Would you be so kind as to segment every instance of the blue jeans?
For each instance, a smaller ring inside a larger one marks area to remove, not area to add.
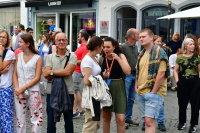
[[[157,119],[157,123],[164,123],[164,100],[161,107],[161,108],[159,112],[159,115]]]
[[[135,96],[135,89],[134,91],[135,80],[136,76],[133,74],[129,74],[131,75],[126,75],[125,83],[126,91],[127,98],[128,104],[128,110],[125,115],[125,120],[132,120],[132,113],[133,107]]]
[[[46,100],[47,106],[46,104],[47,120],[47,133],[56,133],[56,122],[54,122],[54,112],[50,105],[50,94],[47,94]],[[65,133],[74,133],[73,122],[73,111],[71,110],[70,111],[66,111],[64,114],[63,112],[65,124],[64,128],[65,126]],[[71,101],[72,103],[74,100],[74,96],[73,94],[69,94]]]

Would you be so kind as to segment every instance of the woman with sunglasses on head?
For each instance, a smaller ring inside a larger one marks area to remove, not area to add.
[[[13,80],[15,91],[14,100],[15,98],[15,111],[17,123],[16,126],[16,133],[26,133],[26,115],[27,105],[29,106],[31,115],[30,118],[31,123],[32,133],[42,133],[42,120],[43,122],[42,113],[42,100],[39,88],[39,82],[42,70],[42,58],[40,57],[35,49],[34,45],[34,41],[32,35],[26,34],[24,34],[20,36],[18,46],[19,44],[19,48],[24,52],[19,53],[16,57],[16,59],[13,76]]]
[[[102,62],[101,66],[102,74],[105,79],[108,86],[110,90],[109,90],[111,94],[113,103],[112,106],[103,108],[103,132],[105,133],[109,133],[110,131],[111,115],[113,111],[115,114],[116,121],[117,125],[117,133],[125,133],[125,114],[127,110],[127,104],[126,93],[124,83],[122,79],[123,75],[123,73],[127,75],[131,73],[131,69],[124,54],[122,54],[120,50],[118,41],[117,41],[110,37],[104,38],[103,53],[102,57],[100,57],[100,62]]]
[[[10,133],[14,133],[14,123],[13,118],[14,120],[14,107],[13,96],[12,79],[12,75],[13,73],[15,56],[13,51],[10,50],[9,45],[10,41],[8,32],[3,30],[0,30],[0,131],[1,133],[5,133],[9,132]]]
[[[187,109],[188,103],[192,104],[191,105],[191,117],[190,124],[189,133],[192,133],[196,131],[195,125],[198,125],[199,117],[200,97],[199,71],[200,73],[200,57],[196,54],[194,54],[195,48],[194,40],[190,38],[185,38],[182,44],[182,50],[183,54],[179,55],[177,58],[175,67],[174,72],[175,81],[176,81],[178,89],[177,92],[178,101],[179,109],[179,119],[178,130],[182,130],[185,128]]]

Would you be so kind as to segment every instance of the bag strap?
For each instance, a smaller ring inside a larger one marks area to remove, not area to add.
[[[188,64],[184,67],[183,68],[182,72],[181,70],[182,74],[184,74],[186,69],[190,66],[192,61],[194,61],[195,57],[194,59],[195,55],[194,53],[192,57],[189,61]]]
[[[51,54],[52,52],[52,45],[49,46],[49,50],[48,54]]]
[[[9,49],[5,49],[3,53],[3,55],[2,62],[3,62],[5,57],[8,50]]]
[[[67,57],[66,62],[64,66],[64,70],[69,60],[71,53],[69,53],[69,55]]]
[[[5,49],[3,53],[2,62],[3,62],[5,57],[8,50],[9,49]],[[0,75],[1,77],[1,73]]]

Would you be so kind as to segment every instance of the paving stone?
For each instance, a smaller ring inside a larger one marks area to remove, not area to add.
[[[177,130],[178,120],[178,109],[177,96],[177,92],[175,91],[171,91],[169,90],[166,97],[165,98],[165,124],[167,129],[166,133],[187,133],[189,129],[190,123],[189,125],[191,108],[192,107],[188,106],[187,113],[187,118],[186,129],[181,131]],[[133,110],[133,120],[140,123],[139,127],[129,127],[126,131],[126,133],[143,133],[145,132],[141,130],[142,124],[141,118],[140,118],[138,109],[137,102],[135,102]],[[73,119],[74,125],[74,132],[77,133],[81,133],[84,120],[84,116],[80,116],[79,118],[75,119]],[[46,113],[46,96],[42,96],[43,102],[43,133],[46,133],[46,128],[47,124],[46,119],[47,118]],[[56,125],[57,129],[57,133],[64,133],[64,123],[63,118],[62,116],[60,123],[59,121]],[[111,133],[117,133],[115,120],[113,113],[113,117],[111,123]],[[29,109],[27,112],[27,133],[31,133],[30,121],[29,116],[30,116]],[[102,128],[102,124],[101,127],[98,131],[98,133],[103,133]],[[200,129],[197,125],[197,133],[200,133]],[[160,133],[162,132],[158,130],[155,132]]]

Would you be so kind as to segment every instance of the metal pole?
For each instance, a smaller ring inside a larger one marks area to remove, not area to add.
[[[168,19],[168,23],[167,34],[167,41],[170,41],[171,40],[171,36],[170,38],[171,34],[170,32],[171,30],[171,21],[172,20]],[[171,13],[171,4],[172,2],[168,0],[168,15],[172,14]]]

